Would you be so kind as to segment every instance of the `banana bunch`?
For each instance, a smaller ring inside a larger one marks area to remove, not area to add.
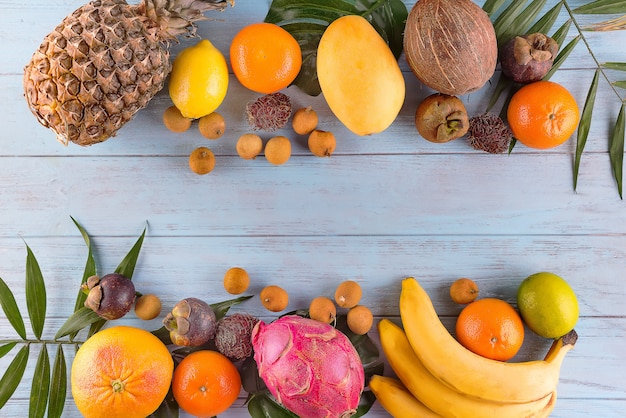
[[[381,345],[389,363],[401,382],[375,377],[369,386],[383,407],[395,417],[468,417],[487,418],[548,417],[555,405],[557,396],[556,391],[561,365],[566,354],[575,344],[577,337],[575,330],[554,341],[544,360],[515,363],[509,363],[488,359],[473,353],[461,345],[448,331],[441,322],[428,295],[414,278],[403,279],[400,301],[400,313],[404,329],[387,319],[381,320],[378,325]]]

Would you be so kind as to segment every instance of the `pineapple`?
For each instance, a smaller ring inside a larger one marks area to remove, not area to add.
[[[210,10],[223,10],[227,3],[233,4],[233,0],[143,0],[137,5],[129,5],[123,0],[94,0],[68,15],[43,41],[24,70],[25,97],[32,112],[41,124],[55,131],[58,141],[66,145],[71,142],[84,146],[102,142],[112,136],[160,91],[171,68],[168,46],[180,35],[195,36],[195,22],[205,18],[203,12]]]

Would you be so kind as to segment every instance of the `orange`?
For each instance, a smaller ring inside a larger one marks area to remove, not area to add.
[[[85,342],[77,352],[71,368],[71,390],[77,409],[87,418],[143,418],[153,413],[163,401],[169,389],[174,366],[172,358],[166,346],[154,335],[144,330],[127,326],[117,326],[97,332]]]
[[[296,39],[287,31],[278,25],[263,22],[249,25],[240,30],[233,39],[230,46],[230,58],[232,69],[236,77],[242,85],[251,90],[259,93],[268,94],[276,92],[290,85],[299,73],[302,63],[302,56],[301,49]]]
[[[514,137],[528,147],[540,149],[552,148],[562,144],[569,139],[576,129],[580,118],[580,112],[576,101],[569,91],[561,85],[550,81],[538,81],[526,85],[519,89],[512,97],[507,110],[507,118]]]
[[[456,326],[456,335],[459,342],[471,351],[481,356],[497,360],[506,361],[515,356],[521,347],[524,339],[524,327],[521,317],[513,307],[505,301],[494,298],[484,298],[471,303],[462,310],[457,319]]]
[[[215,416],[224,412],[233,404],[238,397],[241,387],[241,380],[238,370],[228,358],[217,351],[209,350],[200,350],[192,353],[185,357],[175,369],[172,384],[173,395],[180,408],[192,415],[202,418]]]

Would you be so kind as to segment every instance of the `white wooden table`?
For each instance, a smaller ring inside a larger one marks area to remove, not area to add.
[[[164,313],[183,297],[198,296],[212,303],[231,298],[222,288],[223,272],[235,265],[246,267],[252,278],[251,295],[270,283],[282,285],[291,295],[289,309],[305,308],[314,295],[332,295],[337,284],[344,279],[358,280],[365,289],[363,303],[371,307],[377,317],[397,318],[400,281],[406,276],[417,276],[432,296],[440,314],[450,326],[460,309],[449,301],[446,290],[453,280],[464,275],[478,281],[482,296],[496,296],[514,302],[517,285],[530,274],[549,270],[567,279],[578,294],[581,313],[578,344],[564,362],[554,417],[622,417],[626,408],[626,206],[617,193],[607,154],[608,137],[619,109],[619,100],[601,79],[597,104],[576,192],[572,188],[575,138],[554,150],[535,151],[518,144],[511,155],[493,155],[473,150],[464,139],[445,144],[432,144],[419,137],[412,121],[417,104],[432,91],[420,86],[401,57],[407,88],[406,104],[394,124],[383,133],[360,139],[349,133],[330,112],[322,97],[309,97],[294,87],[285,90],[297,107],[311,105],[320,113],[320,128],[333,131],[339,140],[335,155],[328,160],[311,156],[303,139],[286,129],[282,132],[294,140],[293,155],[284,166],[272,166],[262,156],[252,161],[240,160],[235,151],[236,138],[249,129],[242,113],[246,102],[257,97],[232,78],[227,98],[219,109],[227,121],[227,133],[219,140],[209,141],[200,136],[195,124],[186,134],[172,135],[161,123],[162,112],[171,102],[165,90],[112,140],[89,148],[59,145],[52,132],[41,127],[27,109],[22,90],[22,69],[45,35],[84,0],[0,1],[0,239],[0,275],[14,292],[22,313],[26,313],[24,290],[26,244],[34,251],[46,279],[48,303],[45,336],[49,339],[71,313],[87,254],[85,245],[70,216],[82,224],[93,238],[100,273],[112,272],[148,223],[146,238],[134,278],[138,291],[157,293],[164,302]],[[239,28],[264,19],[270,1],[238,0],[235,6],[199,25],[198,33],[228,55],[229,42]],[[593,74],[593,64],[581,42],[552,79],[565,85],[583,105]],[[626,61],[626,32],[585,33],[600,61]],[[25,378],[10,402],[0,412],[1,417],[26,417],[32,371],[41,346],[33,345]],[[218,159],[215,171],[199,177],[188,170],[188,154],[200,145],[212,147]],[[488,85],[479,92],[462,97],[471,114],[484,110],[494,85]],[[528,333],[520,360],[541,356],[549,343]],[[272,319],[255,298],[235,309]],[[132,313],[120,322],[155,330],[161,321],[139,322]],[[4,314],[0,318],[0,341],[16,337]],[[248,417],[242,398],[224,417]],[[64,417],[80,416],[68,394]],[[368,416],[388,416],[378,404]],[[196,40],[184,40],[173,48],[175,53]],[[13,354],[0,359],[2,373]],[[570,0],[572,8],[584,2]]]

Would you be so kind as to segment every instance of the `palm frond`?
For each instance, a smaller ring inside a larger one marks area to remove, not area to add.
[[[607,81],[621,107],[609,144],[608,152],[620,199],[622,196],[622,175],[624,140],[624,106],[625,100],[620,89],[626,89],[626,80],[611,80],[607,70],[626,71],[626,63],[616,62],[600,63],[585,36],[585,31],[604,31],[626,29],[626,15],[585,26],[579,24],[577,18],[579,14],[592,15],[615,14],[626,13],[626,0],[595,0],[574,9],[570,7],[567,0],[561,0],[549,10],[541,14],[546,2],[536,0],[528,4],[528,0],[487,0],[482,7],[492,19],[500,45],[516,33],[529,33],[536,32],[549,33],[561,14],[566,13],[566,21],[550,36],[560,45],[560,51],[556,58],[550,71],[543,79],[549,79],[562,65],[576,46],[582,41],[596,66],[593,80],[589,90],[578,127],[577,144],[573,172],[573,185],[576,190],[580,164],[588,136],[596,93],[600,79]],[[502,93],[507,95],[501,114],[506,121],[506,108],[508,101],[516,89],[515,83],[505,80],[501,77],[487,106],[488,110],[497,104]],[[565,44],[567,38],[573,30],[574,34],[571,40]],[[511,151],[515,144],[514,140],[511,144]],[[528,32],[522,31],[525,26]]]

